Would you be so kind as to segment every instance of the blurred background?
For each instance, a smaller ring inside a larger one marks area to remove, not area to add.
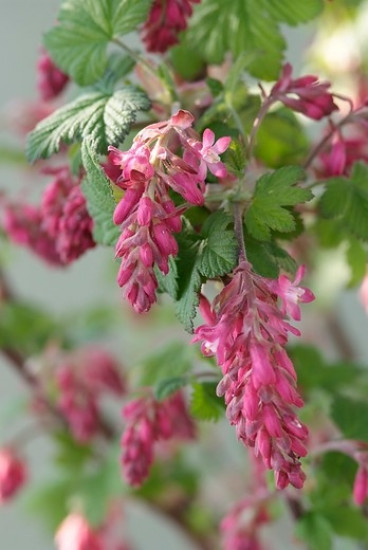
[[[106,307],[121,301],[120,294],[114,282],[116,267],[111,250],[101,248],[91,251],[65,270],[50,269],[24,249],[3,247],[0,254],[7,263],[8,272],[15,290],[19,295],[42,305],[55,316],[76,315],[87,305]],[[19,144],[19,139],[10,136],[6,122],[24,116],[24,105],[37,99],[35,69],[43,32],[49,29],[55,22],[59,4],[59,0],[0,0],[0,71],[2,75],[0,91],[1,127],[0,147]],[[318,41],[310,50],[306,59],[304,54],[311,44],[316,32],[315,25],[286,30],[289,44],[287,58],[296,68],[296,74],[304,67],[324,72],[333,82],[334,91],[343,92],[350,87],[342,71],[367,49],[368,2],[361,2],[360,14],[355,23],[347,22],[318,30]],[[358,298],[357,289],[340,292],[349,276],[341,251],[332,253],[325,252],[319,268],[310,285],[317,296],[321,294],[323,302],[314,307],[333,305],[333,315],[338,319],[356,353],[357,359],[363,363],[368,362],[367,316]],[[123,362],[136,361],[159,346],[160,342],[176,335],[181,330],[176,323],[171,309],[152,314],[155,326],[154,332],[149,325],[149,319],[139,324],[126,310],[109,335],[107,342]],[[51,536],[44,530],[43,525],[27,513],[26,504],[21,497],[0,510],[1,547],[19,550],[50,550],[52,546]],[[132,506],[126,511],[129,537],[139,550],[168,548],[178,550],[190,550],[194,547],[175,530],[142,508]],[[20,406],[28,389],[0,357],[0,440],[4,442],[13,430],[10,420],[15,406]],[[53,476],[50,458],[53,451],[52,442],[45,437],[39,437],[28,445],[32,476],[36,480]],[[0,164],[0,189],[29,189],[33,184],[32,170],[26,167],[21,170],[12,166],[11,158]],[[227,449],[218,460],[234,461],[238,464],[241,457],[232,432],[225,423],[214,428],[218,447]],[[216,497],[218,489],[214,473],[221,464],[205,464],[209,488]],[[285,529],[284,523],[279,532],[279,549],[293,548],[291,529]],[[320,338],[333,357],[335,350],[332,341],[321,323]],[[166,321],[172,318],[169,335]],[[306,333],[311,330],[306,320]],[[341,548],[350,548],[347,542]]]

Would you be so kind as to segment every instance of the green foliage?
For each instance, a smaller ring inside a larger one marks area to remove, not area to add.
[[[350,237],[348,246],[346,252],[346,259],[350,269],[351,273],[349,284],[350,287],[354,287],[360,283],[364,277],[366,272],[367,258],[367,252],[362,244],[359,240]]]
[[[74,487],[74,481],[68,477],[60,477],[55,481],[51,481],[35,488],[30,490],[26,496],[25,501],[25,507],[27,512],[42,519],[45,526],[51,534],[54,534],[61,523],[69,513],[68,503]]]
[[[360,440],[368,442],[368,428],[367,424],[368,412],[368,405],[367,401],[355,400],[344,395],[336,395],[332,403],[331,416],[334,421],[342,432],[344,438]]]
[[[228,273],[235,267],[237,259],[237,246],[233,231],[227,228],[232,222],[230,217],[223,212],[218,211],[208,217],[204,223],[201,235],[196,234],[188,222],[181,234],[177,236],[179,247],[179,253],[176,261],[178,273],[178,290],[176,308],[178,318],[189,332],[193,332],[193,321],[198,303],[198,293],[205,278],[214,278]]]
[[[108,178],[105,176],[93,152],[91,141],[86,139],[83,144],[82,149],[82,159],[86,171],[86,175],[81,186],[86,199],[88,210],[94,222],[93,233],[94,238],[97,243],[111,246],[115,244],[120,234],[119,227],[115,226],[113,222],[113,213],[116,205],[112,193]]]
[[[273,278],[277,278],[281,270],[294,275],[296,271],[297,267],[295,260],[282,248],[278,246],[276,242],[272,241],[259,241],[255,239],[247,233],[245,233],[245,243],[248,259],[252,265],[254,271],[264,277]]]
[[[217,397],[216,392],[217,383],[209,382],[194,382],[192,385],[193,391],[191,396],[190,411],[193,416],[200,420],[217,421],[224,415],[224,402],[222,398]]]
[[[222,62],[226,53],[230,51],[235,59],[241,54],[245,53],[253,55],[255,59],[249,64],[249,72],[257,78],[269,80],[276,79],[280,71],[283,57],[283,53],[286,46],[284,39],[279,30],[279,23],[285,23],[292,25],[307,22],[315,17],[321,12],[323,5],[322,0],[310,0],[306,2],[296,2],[292,0],[284,0],[280,2],[276,0],[233,0],[230,10],[228,3],[218,0],[203,0],[196,8],[188,30],[185,34],[185,42],[191,45],[201,52],[207,62],[217,64]]]
[[[132,31],[145,20],[152,0],[64,0],[60,9],[58,17],[59,24],[49,31],[44,38],[45,45],[57,65],[74,79],[81,86],[92,84],[102,77],[107,65],[107,47],[109,43]]]
[[[267,166],[273,168],[279,168],[286,165],[296,164],[301,163],[306,156],[309,148],[309,142],[304,128],[300,123],[294,113],[290,110],[283,107],[275,111],[268,114],[263,121],[257,133],[257,141],[255,149],[255,156],[263,162]]]
[[[154,269],[155,273],[158,283],[158,292],[165,292],[171,297],[175,300],[177,298],[178,290],[178,283],[177,279],[178,275],[177,270],[177,265],[175,261],[171,255],[169,258],[169,271],[165,276],[156,265]]]
[[[298,384],[302,391],[308,393],[315,389],[322,389],[333,395],[340,389],[351,386],[354,382],[359,380],[364,371],[358,365],[341,362],[330,363],[325,360],[322,355],[316,348],[306,345],[297,345],[289,348],[289,353],[298,375]]]
[[[329,179],[326,183],[326,189],[319,202],[320,210],[323,217],[334,220],[348,233],[353,236],[366,241],[368,240],[368,166],[361,162],[359,162],[354,165],[350,178],[338,177]]]
[[[27,356],[34,354],[40,353],[51,338],[61,338],[61,329],[51,317],[44,311],[30,304],[19,302],[6,302],[0,305],[0,347],[5,349],[12,348]]]
[[[86,444],[81,444],[75,441],[71,435],[65,431],[57,432],[53,434],[56,447],[55,463],[67,471],[73,471],[82,470],[86,464],[91,458],[93,453],[90,445]]]
[[[240,178],[243,176],[247,161],[246,148],[244,142],[238,139],[233,139],[224,155],[224,161],[229,171],[235,175]]]
[[[154,387],[154,393],[155,397],[159,402],[167,398],[188,383],[187,377],[181,376],[176,376],[174,377],[166,378],[159,381]]]
[[[157,353],[152,353],[143,361],[139,367],[140,374],[139,381],[140,386],[155,386],[159,388],[161,383],[163,388],[168,380],[181,379],[191,370],[193,360],[192,349],[187,343],[181,342],[172,342]]]
[[[90,140],[91,146],[95,152],[107,153],[107,145],[118,145],[125,138],[136,119],[138,111],[150,109],[150,102],[145,93],[131,86],[127,86],[113,93],[101,92],[90,92],[84,94],[72,102],[60,108],[39,123],[33,131],[28,136],[26,152],[28,160],[32,162],[40,158],[46,158],[57,152],[62,144],[68,144]]]
[[[318,513],[311,512],[307,512],[297,521],[296,528],[296,535],[307,543],[309,550],[332,550],[332,538],[333,532],[331,526],[327,520]]]
[[[287,233],[293,231],[296,226],[295,218],[288,208],[297,204],[310,200],[313,197],[310,191],[296,186],[296,183],[302,179],[304,175],[303,170],[298,166],[286,166],[274,172],[262,176],[257,182],[254,195],[245,216],[245,223],[248,231],[255,238],[261,241],[271,240],[272,230],[283,233]]]
[[[202,235],[203,239],[201,249],[201,256],[199,266],[199,270],[204,277],[213,278],[231,272],[236,265],[237,261],[238,249],[233,229],[228,227],[233,224],[233,219],[222,211],[218,211],[207,218],[202,229]]]

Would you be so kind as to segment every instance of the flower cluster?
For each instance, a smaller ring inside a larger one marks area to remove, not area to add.
[[[224,550],[261,550],[265,547],[260,543],[258,531],[262,524],[269,522],[270,518],[265,506],[263,502],[251,497],[240,501],[223,519],[220,526]]]
[[[62,72],[54,63],[46,51],[43,49],[37,63],[37,87],[42,100],[47,101],[54,99],[62,92],[69,81],[69,76]]]
[[[153,4],[149,13],[148,19],[142,30],[142,38],[148,51],[153,52],[158,52],[163,53],[171,46],[178,43],[178,33],[186,29],[188,19],[192,14],[192,4],[201,2],[198,0],[154,0]]]
[[[15,451],[9,448],[2,448],[0,451],[0,503],[4,503],[13,497],[25,483],[27,477],[25,465],[23,461],[15,452]]]
[[[25,246],[50,264],[60,266],[69,264],[96,245],[92,237],[93,221],[86,208],[86,202],[79,185],[80,178],[74,178],[67,167],[63,167],[46,171],[54,176],[53,181],[45,188],[40,206],[35,206],[22,202],[14,203],[2,200],[3,215],[2,226],[7,235],[13,242]]]
[[[319,120],[324,117],[329,115],[338,108],[334,102],[333,95],[327,90],[330,86],[330,82],[319,82],[317,77],[313,75],[307,75],[296,79],[292,79],[292,66],[288,63],[284,65],[281,77],[276,83],[271,90],[270,97],[281,102],[286,106],[298,112],[302,113],[306,116],[315,120]]]
[[[59,408],[69,425],[75,439],[81,442],[88,441],[98,433],[100,416],[98,405],[100,396],[106,392],[120,396],[125,392],[125,385],[117,363],[113,357],[102,349],[94,346],[88,346],[72,352],[63,354],[56,358],[56,371],[55,378],[59,396],[57,402]]]
[[[127,423],[122,439],[124,476],[129,484],[133,486],[140,486],[149,474],[149,470],[154,458],[154,442],[175,438],[184,439],[193,439],[195,435],[195,427],[188,413],[183,394],[179,391],[162,402],[157,401],[150,395],[129,402],[123,409],[123,415]]]
[[[286,321],[290,315],[295,321],[300,319],[299,302],[310,302],[314,297],[310,290],[298,286],[305,269],[299,267],[294,284],[283,274],[276,280],[266,279],[254,273],[248,261],[241,261],[231,280],[216,298],[212,308],[203,296],[201,300],[201,310],[207,323],[197,328],[194,341],[202,341],[202,352],[209,357],[215,355],[224,375],[217,388],[218,395],[224,395],[227,408],[227,416],[231,424],[236,426],[237,436],[244,444],[254,448],[256,455],[261,457],[265,466],[274,470],[277,488],[286,488],[289,483],[298,488],[302,488],[305,478],[299,458],[306,455],[305,442],[308,434],[307,429],[298,419],[292,407],[302,407],[303,401],[295,389],[296,373],[284,347],[288,340],[288,332],[299,335],[299,331]],[[281,306],[277,303],[278,297],[281,301]]]
[[[106,173],[114,183],[126,191],[114,212],[114,223],[121,225],[122,233],[116,245],[116,256],[122,259],[117,279],[124,292],[126,297],[138,313],[148,311],[156,299],[157,280],[154,270],[155,264],[162,273],[167,274],[169,270],[169,257],[177,255],[178,247],[172,233],[180,231],[182,225],[180,215],[185,209],[185,205],[176,207],[169,195],[170,190],[174,191],[190,204],[199,205],[204,204],[205,180],[208,170],[221,179],[227,175],[226,168],[218,156],[226,150],[230,142],[230,137],[222,137],[215,144],[215,136],[210,129],[205,130],[202,142],[192,127],[194,119],[189,112],[180,110],[167,121],[161,122],[148,126],[138,133],[130,150],[123,152],[110,146],[108,160],[104,168]]]

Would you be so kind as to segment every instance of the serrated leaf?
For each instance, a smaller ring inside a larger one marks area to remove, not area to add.
[[[190,347],[185,342],[174,342],[158,352],[152,353],[144,360],[140,366],[140,373],[139,385],[144,386],[152,386],[157,385],[160,381],[175,378],[182,378],[185,374],[189,372],[192,366],[192,359],[190,353]]]
[[[58,151],[62,143],[69,144],[82,141],[87,138],[92,140],[94,151],[106,153],[108,145],[118,145],[129,132],[131,125],[135,122],[138,111],[150,109],[150,102],[145,93],[131,86],[128,86],[111,94],[103,92],[92,92],[81,96],[72,102],[62,107],[40,122],[28,137],[26,151],[28,161],[33,162],[40,158],[46,158]]]
[[[360,161],[354,165],[350,179],[343,177],[332,178],[327,181],[326,190],[322,196],[319,203],[322,216],[328,219],[335,219],[347,231],[352,235],[366,241],[368,240],[368,166]]]
[[[187,228],[181,233],[177,235],[177,239],[179,247],[179,252],[176,261],[178,273],[178,290],[176,306],[176,312],[177,316],[188,332],[193,332],[193,320],[196,314],[196,308],[199,302],[199,298],[198,294],[201,288],[202,278],[199,270],[201,261],[200,256],[200,248],[201,242],[198,236]]]
[[[226,53],[230,51],[235,58],[244,53],[251,53],[256,58],[249,64],[249,72],[258,78],[267,79],[276,79],[281,69],[283,54],[286,44],[279,29],[279,22],[285,22],[293,25],[307,21],[317,16],[323,8],[323,0],[311,0],[307,2],[297,2],[290,0],[283,2],[275,0],[233,0],[230,9],[228,3],[221,0],[203,0],[200,4],[196,7],[189,28],[185,34],[185,41],[195,47],[200,51],[207,62],[217,64],[222,62]]]
[[[187,378],[182,376],[173,377],[162,379],[156,384],[154,388],[154,393],[155,397],[158,401],[162,401],[187,384],[188,382]]]
[[[113,214],[116,204],[114,200],[108,178],[104,174],[93,152],[91,141],[86,139],[83,143],[82,148],[82,159],[86,171],[86,175],[82,183],[82,190],[87,202],[87,208],[94,222],[93,231],[94,238],[97,243],[109,246],[114,246],[120,234],[120,229],[113,222]]]
[[[368,412],[368,402],[355,400],[345,396],[336,396],[332,404],[331,417],[337,425],[345,438],[354,439],[364,441],[368,441],[368,428],[367,424]]]
[[[263,175],[257,182],[254,194],[250,205],[245,216],[245,222],[247,229],[252,236],[259,240],[271,240],[271,230],[283,233],[289,232],[295,230],[295,221],[292,213],[286,208],[309,200],[313,197],[309,190],[298,187],[295,184],[303,178],[304,174],[303,170],[297,166],[286,166],[272,173]]]
[[[190,409],[191,414],[196,418],[200,420],[214,421],[218,421],[224,413],[224,401],[216,395],[216,383],[208,382],[199,383],[199,382],[192,383],[193,391],[191,396]]]
[[[107,65],[107,57],[106,50],[109,42],[134,30],[139,24],[145,20],[151,1],[147,0],[64,0],[58,16],[59,24],[46,34],[44,40],[46,46],[57,66],[66,72],[81,86],[92,84],[102,77]]]
[[[228,226],[233,226],[233,220],[229,215],[219,210],[207,218],[202,229],[202,236],[204,239],[201,249],[201,255],[199,263],[199,269],[203,276],[209,278],[213,278],[231,272],[236,265],[238,254],[238,247],[233,228]]]
[[[176,262],[172,256],[169,257],[169,271],[165,276],[157,266],[155,266],[154,271],[157,279],[159,292],[166,292],[172,299],[176,300],[178,292],[178,283],[177,279],[178,275]]]
[[[246,234],[245,237],[245,244],[247,253],[247,257],[251,264],[255,272],[264,277],[273,278],[277,278],[281,269],[294,276],[297,266],[294,260],[285,250],[281,248],[273,241],[259,241]]]

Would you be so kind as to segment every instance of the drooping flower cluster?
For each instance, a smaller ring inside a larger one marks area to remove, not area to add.
[[[168,120],[148,126],[138,133],[130,150],[123,152],[113,147],[109,147],[108,161],[104,168],[107,174],[114,183],[126,191],[114,212],[114,223],[121,225],[122,233],[116,245],[116,256],[122,259],[117,279],[126,297],[138,313],[148,311],[156,299],[157,280],[154,270],[155,264],[162,273],[167,274],[169,270],[169,257],[177,255],[178,247],[172,233],[180,231],[182,225],[180,215],[186,207],[176,207],[169,195],[170,189],[181,195],[189,204],[200,205],[204,204],[205,181],[208,170],[221,179],[227,175],[226,168],[218,156],[226,150],[230,142],[230,137],[222,137],[215,144],[215,136],[211,130],[205,129],[202,142],[197,133],[192,129],[193,117],[189,112],[180,110]]]
[[[113,357],[103,349],[93,346],[89,346],[61,356],[57,361],[55,378],[59,395],[57,405],[68,423],[75,439],[81,442],[87,442],[98,433],[100,416],[98,405],[101,394],[109,393],[121,396],[125,390],[125,385],[118,365]]]
[[[3,211],[2,227],[11,240],[30,249],[44,260],[53,265],[67,265],[82,255],[87,250],[95,246],[92,234],[93,222],[86,208],[86,202],[79,185],[81,179],[73,177],[67,166],[56,169],[48,170],[54,177],[53,181],[45,188],[40,206],[35,206],[20,201],[16,203],[2,199],[1,204]]]
[[[149,474],[149,470],[154,458],[154,442],[175,438],[187,440],[195,438],[195,427],[188,413],[183,394],[179,391],[161,402],[157,401],[150,395],[129,402],[123,409],[123,415],[127,423],[122,439],[122,446],[123,454],[122,459],[124,475],[128,483],[133,486],[140,486]]]
[[[284,105],[298,112],[302,113],[306,116],[315,120],[319,120],[324,117],[329,115],[338,108],[334,101],[333,95],[327,90],[330,86],[330,82],[319,82],[317,76],[311,75],[307,75],[296,79],[292,79],[292,66],[289,63],[285,64],[280,78],[276,83],[271,90],[270,96],[275,100],[281,101]]]
[[[224,550],[263,550],[264,548],[259,539],[259,528],[270,520],[269,515],[263,502],[251,497],[250,497],[238,503],[223,519],[220,526]]]
[[[298,457],[306,455],[305,442],[308,434],[307,429],[298,419],[293,408],[302,406],[303,402],[295,388],[296,374],[291,361],[284,347],[288,340],[288,332],[299,335],[299,331],[286,321],[290,315],[295,321],[300,319],[299,302],[310,302],[314,297],[310,290],[298,286],[305,269],[299,267],[294,284],[283,274],[276,280],[266,279],[254,273],[248,261],[241,261],[231,280],[216,298],[211,308],[205,297],[201,298],[201,309],[207,323],[197,328],[194,341],[202,341],[202,352],[208,356],[215,356],[224,376],[217,387],[218,395],[224,395],[227,408],[227,416],[231,424],[236,426],[237,436],[246,445],[254,448],[255,454],[261,457],[266,468],[274,470],[277,488],[283,489],[290,483],[300,489],[303,485],[305,477]],[[281,301],[281,306],[277,304],[278,297]]]
[[[55,64],[49,55],[44,49],[42,51],[37,63],[37,86],[41,99],[45,101],[50,101],[60,95],[69,81],[69,76],[62,72]]]
[[[10,500],[19,491],[26,481],[27,477],[25,462],[17,455],[13,449],[9,448],[2,448],[0,451],[0,504]]]
[[[187,28],[187,21],[192,14],[193,9],[191,4],[199,3],[201,0],[154,0],[153,4],[149,13],[148,19],[142,29],[142,38],[148,51],[153,52],[158,52],[163,53],[171,46],[178,43],[178,34]]]

